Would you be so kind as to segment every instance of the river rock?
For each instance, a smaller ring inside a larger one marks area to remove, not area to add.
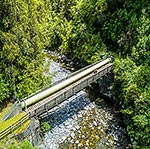
[[[94,126],[98,126],[97,125],[96,121],[93,121]]]
[[[75,137],[75,133],[72,132],[70,135],[73,139]]]

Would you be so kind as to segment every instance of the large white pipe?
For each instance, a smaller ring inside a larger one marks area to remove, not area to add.
[[[30,97],[24,101],[21,102],[22,108],[26,107],[27,106],[31,105],[48,96],[56,92],[57,91],[58,91],[78,80],[83,77],[87,75],[93,71],[110,62],[111,60],[111,58],[108,58],[103,61],[87,69],[82,72],[79,73],[74,76],[73,76],[70,78],[59,83],[60,84],[55,84],[57,85],[50,87],[52,88],[46,89],[46,90],[31,97]]]

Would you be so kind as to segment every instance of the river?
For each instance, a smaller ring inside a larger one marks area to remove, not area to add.
[[[89,94],[84,90],[83,90],[78,93],[70,98],[59,106],[60,108],[55,112],[44,119],[49,122],[51,126],[51,130],[44,135],[44,139],[43,144],[40,148],[53,149],[126,149],[130,148],[130,142],[125,129],[122,124],[122,121],[117,111],[111,105],[106,103],[103,99],[99,99],[93,100]],[[55,62],[51,62],[50,72],[57,72],[56,76],[51,80],[54,82],[59,80],[68,75],[71,72],[63,68],[62,68],[60,64]]]

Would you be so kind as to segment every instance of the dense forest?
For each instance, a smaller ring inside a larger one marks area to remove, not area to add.
[[[99,60],[99,55],[103,53],[106,55],[111,54],[115,55],[114,74],[115,79],[114,84],[115,99],[120,109],[120,111],[123,115],[129,137],[130,136],[133,148],[146,149],[150,148],[150,4],[148,0],[65,0],[0,0],[0,73],[0,102],[5,102],[11,99],[17,100],[26,96],[48,84],[51,82],[50,78],[42,74],[45,72],[47,73],[47,65],[44,59],[48,55],[43,51],[47,50],[56,51],[71,56],[72,59],[76,59],[81,63],[85,62],[90,63]]]

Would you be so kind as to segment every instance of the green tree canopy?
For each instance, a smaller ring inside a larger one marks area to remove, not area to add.
[[[48,44],[49,37],[46,36],[48,29],[48,24],[47,20],[49,16],[47,16],[44,1],[39,1],[37,0],[33,1],[13,0],[9,1],[3,0],[0,3],[1,10],[0,13],[1,18],[0,33],[0,62],[1,60],[0,72],[2,80],[2,84],[1,84],[3,97],[0,100],[6,98],[10,95],[11,96],[16,96],[17,98],[21,98],[28,95],[33,92],[42,87],[47,83],[49,83],[49,78],[46,78],[43,74],[43,66],[45,54],[42,51]],[[5,86],[3,82],[6,82]],[[4,91],[6,92],[4,95]],[[7,93],[7,97],[5,95]]]

